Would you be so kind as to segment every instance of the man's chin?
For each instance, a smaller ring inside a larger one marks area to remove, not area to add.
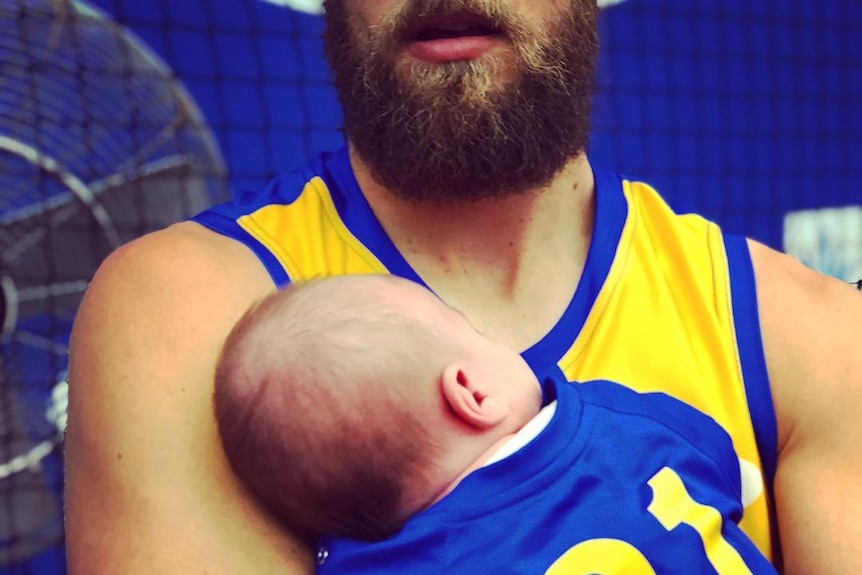
[[[395,68],[398,81],[405,92],[412,94],[420,100],[441,99],[452,102],[467,103],[472,101],[485,102],[500,96],[518,81],[518,70],[514,55],[509,53],[503,48],[497,48],[473,60],[460,60],[448,62],[431,62],[417,58],[405,51],[400,57]]]
[[[327,52],[343,107],[345,132],[378,183],[405,199],[467,202],[513,195],[547,183],[587,141],[592,81],[584,71],[594,66],[595,44],[583,42],[595,28],[591,21],[563,20],[540,35],[490,31],[501,36],[461,42],[440,39],[446,32],[416,34],[414,41],[397,41],[397,33],[367,44],[357,44],[349,34],[349,25],[332,14],[326,37]],[[530,42],[544,37],[546,43]],[[419,39],[429,44],[417,46]]]

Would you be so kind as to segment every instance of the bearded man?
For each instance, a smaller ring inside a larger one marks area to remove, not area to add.
[[[226,336],[241,314],[275,287],[321,275],[387,272],[420,282],[496,340],[515,346],[539,376],[560,370],[570,382],[609,378],[637,391],[667,393],[709,415],[730,434],[740,463],[726,469],[727,480],[739,485],[740,526],[763,553],[790,573],[854,573],[862,547],[862,416],[862,357],[855,342],[862,315],[862,299],[855,290],[750,240],[723,234],[717,226],[696,216],[676,216],[650,187],[591,167],[586,155],[590,98],[597,52],[596,6],[589,0],[329,0],[325,46],[342,104],[348,145],[272,182],[269,187],[118,249],[102,266],[86,295],[73,330],[67,444],[67,531],[71,574],[136,573],[311,573],[315,550],[261,510],[232,473],[221,450],[211,407],[215,361]],[[717,573],[751,572],[722,537],[722,524],[684,470],[671,470],[678,483],[660,483],[646,470],[630,483],[643,497],[643,517],[658,522],[670,537],[687,537],[704,552]],[[654,572],[652,559],[662,548],[639,549],[628,540],[624,525],[596,525],[592,540],[571,542],[578,559],[567,564],[584,572]],[[633,445],[627,458],[646,453]]]

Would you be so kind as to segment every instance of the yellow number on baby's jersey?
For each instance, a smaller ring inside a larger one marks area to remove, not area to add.
[[[676,472],[666,466],[647,482],[653,490],[653,500],[647,510],[660,521],[665,529],[670,531],[682,524],[688,525],[697,531],[703,542],[707,558],[719,574],[728,574],[751,575],[750,571],[736,549],[723,537],[721,530],[722,518],[719,512],[714,508],[694,501],[686,489],[682,480]]]
[[[638,575],[656,575],[649,562],[640,551],[630,544],[620,540],[612,539],[593,539],[579,544],[571,548],[546,571],[546,575],[609,575],[619,573]]]
[[[715,508],[697,502],[691,497],[679,475],[670,468],[664,467],[647,482],[653,492],[653,499],[647,509],[668,532],[682,525],[688,525],[700,535],[707,558],[719,575],[751,575],[751,572],[738,552],[722,535],[722,516]],[[546,571],[546,575],[612,575],[617,574],[656,575],[655,570],[642,552],[629,543],[615,539],[594,539],[579,543],[567,551]]]

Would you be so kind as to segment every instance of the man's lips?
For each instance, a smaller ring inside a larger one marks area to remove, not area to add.
[[[427,18],[410,27],[405,35],[409,52],[414,58],[436,63],[470,60],[480,57],[503,38],[502,29],[492,20],[483,16],[468,14],[457,14]]]

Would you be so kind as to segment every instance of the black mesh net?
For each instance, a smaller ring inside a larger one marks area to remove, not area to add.
[[[321,150],[341,146],[340,115],[320,49],[321,18],[286,7],[316,3],[286,0],[0,0],[0,565],[0,573],[62,573],[61,430],[64,423],[67,340],[73,316],[88,279],[109,250],[134,237],[184,218],[235,190],[262,186],[270,176],[297,166]],[[775,247],[793,246],[804,260],[851,283],[862,277],[862,137],[862,41],[862,4],[856,0],[728,2],[724,0],[625,0],[606,7],[601,18],[602,51],[589,156],[594,163],[654,184],[678,210],[698,210],[732,232],[747,234]]]

